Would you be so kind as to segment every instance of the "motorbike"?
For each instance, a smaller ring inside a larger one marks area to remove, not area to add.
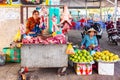
[[[108,36],[108,41],[114,43],[116,45],[118,45],[119,40],[120,42],[120,37],[117,29],[114,28],[114,25],[112,21],[108,21],[107,23],[106,21],[106,29]]]
[[[117,25],[116,25],[119,36],[120,34],[120,21],[117,21]]]

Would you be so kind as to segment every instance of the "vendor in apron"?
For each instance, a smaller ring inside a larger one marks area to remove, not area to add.
[[[32,14],[32,17],[28,18],[26,26],[26,33],[27,35],[35,37],[36,36],[40,34],[41,32],[40,28],[39,27],[40,21],[39,12],[36,10],[34,10]]]

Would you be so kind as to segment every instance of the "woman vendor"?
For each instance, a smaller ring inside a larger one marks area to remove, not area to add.
[[[94,28],[90,28],[87,32],[88,34],[84,36],[84,37],[81,43],[81,48],[83,49],[84,48],[88,50],[95,50],[98,46],[98,41],[95,35],[96,34],[96,30]]]
[[[31,36],[38,36],[36,35],[40,34],[41,31],[40,30],[39,26],[40,22],[39,11],[35,10],[34,10],[32,14],[32,17],[28,18],[26,26],[26,34],[28,35],[29,34]]]

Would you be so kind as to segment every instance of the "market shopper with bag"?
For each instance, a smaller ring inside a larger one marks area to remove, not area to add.
[[[90,51],[93,50],[98,51],[98,41],[95,35],[97,33],[95,29],[94,28],[90,28],[87,32],[88,34],[85,35],[81,43],[81,49],[85,49]]]

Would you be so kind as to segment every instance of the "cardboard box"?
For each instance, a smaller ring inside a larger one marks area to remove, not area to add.
[[[114,75],[114,63],[112,62],[113,63],[103,62],[98,62],[98,74],[103,75]]]
[[[89,63],[85,64],[87,63],[75,63],[74,65],[75,71],[77,75],[91,75],[92,73],[92,64],[87,64]]]

